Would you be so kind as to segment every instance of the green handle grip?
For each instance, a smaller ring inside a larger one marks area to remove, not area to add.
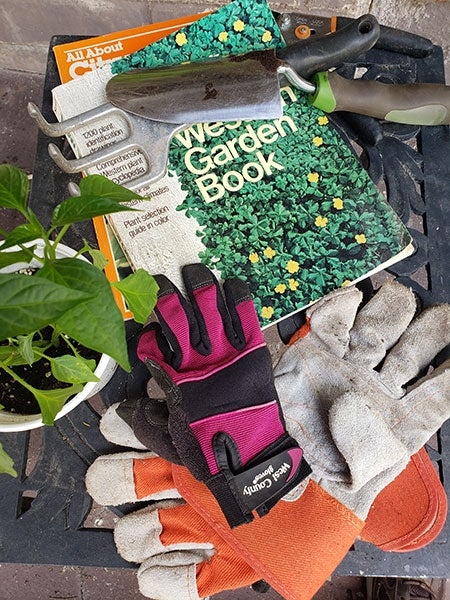
[[[399,123],[421,125],[433,125],[450,124],[450,87],[443,84],[422,83],[414,84],[385,84],[380,82],[360,79],[352,80],[346,79],[333,72],[319,72],[313,78],[317,90],[310,97],[310,103],[326,112],[343,111],[353,112]]]

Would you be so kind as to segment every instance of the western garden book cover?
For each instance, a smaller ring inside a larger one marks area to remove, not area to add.
[[[138,211],[111,214],[98,232],[100,248],[113,248],[118,241],[123,254],[122,260],[113,253],[115,276],[120,276],[121,267],[146,268],[151,274],[164,273],[181,287],[180,266],[200,261],[211,268],[223,279],[233,276],[244,278],[250,286],[262,327],[266,327],[314,302],[333,289],[356,282],[404,258],[413,251],[409,233],[360,164],[354,151],[346,144],[325,114],[310,105],[305,95],[286,83],[282,88],[283,114],[279,119],[192,124],[172,138],[167,175],[153,185],[137,191],[145,198],[131,202]],[[234,35],[231,48],[246,51],[263,46],[276,47],[284,43],[266,3],[239,0],[136,52],[57,87],[53,92],[55,113],[60,121],[105,103],[105,83],[110,77],[131,67],[158,65],[166,55],[178,62],[183,55],[188,61],[206,27],[215,40],[229,40]],[[88,171],[103,174],[125,186],[146,170],[145,160],[137,149],[98,165]],[[106,122],[72,134],[69,138],[76,156],[84,156],[106,144],[99,130],[121,136],[122,123],[109,117]],[[240,47],[235,39],[247,28]],[[261,9],[261,18],[257,18],[256,5]],[[176,56],[169,56],[172,46]],[[186,54],[180,51],[187,44]]]

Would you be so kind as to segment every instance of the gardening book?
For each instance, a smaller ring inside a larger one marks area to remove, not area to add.
[[[53,49],[61,82],[65,83],[86,73],[106,65],[117,59],[121,59],[134,53],[152,43],[200,19],[206,15],[198,14],[159,23],[146,25],[100,36],[57,45]]]
[[[180,269],[183,264],[200,261],[210,267],[223,279],[233,276],[244,278],[249,284],[262,327],[266,327],[314,302],[333,289],[356,282],[408,256],[413,250],[407,230],[360,164],[354,152],[344,141],[324,113],[311,106],[303,93],[284,82],[282,89],[283,115],[275,120],[194,124],[174,136],[169,149],[168,174],[155,184],[139,191],[146,199],[130,202],[136,211],[108,215],[105,231],[98,233],[100,248],[116,239],[123,253],[123,263],[134,268],[144,267],[152,274],[164,273],[182,288]],[[126,57],[93,70],[53,90],[54,109],[59,121],[106,103],[105,84],[112,75],[134,66],[161,64],[162,56],[173,46],[179,53],[179,42],[198,49],[199,35],[209,30],[216,38],[230,39],[232,32],[248,29],[241,46],[233,38],[231,51],[254,49],[249,33],[258,3],[239,0]],[[77,156],[83,156],[123,136],[123,125],[108,118],[106,122],[71,134],[70,142]],[[126,153],[121,160],[113,159],[89,169],[88,173],[101,173],[125,185],[145,171],[145,162],[137,149]],[[270,26],[257,20],[253,35],[259,43],[282,45],[276,29],[266,13]],[[238,4],[239,15],[233,12],[231,22],[226,20]],[[120,274],[121,264],[116,261],[116,272]]]

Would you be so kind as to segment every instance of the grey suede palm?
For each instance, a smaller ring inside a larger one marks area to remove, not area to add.
[[[431,307],[415,318],[416,304],[413,293],[401,284],[388,280],[373,298],[358,312],[363,295],[356,287],[338,289],[310,307],[306,313],[310,331],[286,350],[275,367],[274,372],[277,390],[282,402],[288,431],[300,443],[313,470],[313,479],[364,520],[376,495],[404,469],[413,453],[418,451],[450,416],[450,367],[445,365],[406,393],[404,386],[419,374],[450,341],[450,305],[442,304]]]

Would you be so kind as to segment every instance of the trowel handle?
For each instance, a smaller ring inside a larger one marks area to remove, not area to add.
[[[347,111],[362,114],[398,123],[421,125],[433,125],[450,124],[450,87],[443,84],[424,83],[410,84],[386,84],[375,81],[358,79],[354,80],[345,79],[334,72],[320,72],[314,76],[313,81],[316,86],[316,92],[310,96],[310,103],[326,112]]]

